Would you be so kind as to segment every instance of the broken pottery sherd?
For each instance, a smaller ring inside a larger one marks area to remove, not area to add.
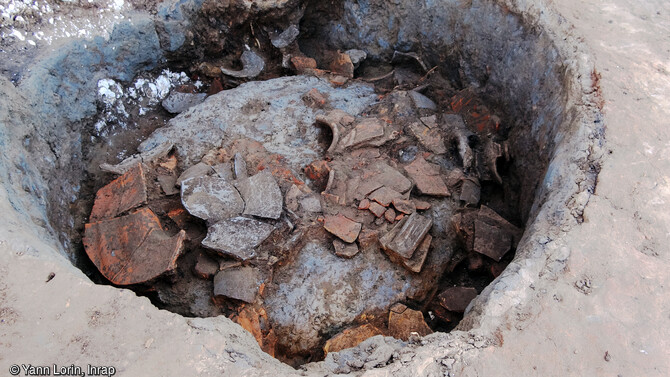
[[[236,71],[221,67],[221,72],[226,75],[238,78],[253,78],[257,76],[262,72],[265,67],[265,63],[262,57],[250,50],[247,50],[242,53],[240,60],[243,66],[243,70]]]
[[[430,334],[433,332],[425,321],[423,315],[420,311],[409,309],[405,305],[398,303],[390,308],[388,322],[389,334],[395,338],[405,341],[409,340],[411,333],[415,332],[419,334],[419,336],[425,336]]]
[[[235,185],[244,200],[245,204],[244,214],[254,216],[271,219],[278,219],[283,209],[283,199],[281,191],[275,179],[269,171],[265,170],[251,177],[237,181]]]
[[[382,334],[382,332],[377,328],[370,324],[366,324],[352,328],[346,329],[336,335],[328,340],[323,348],[324,352],[327,354],[331,352],[338,352],[344,349],[351,348],[356,346],[365,340],[371,337]]]
[[[182,230],[172,237],[163,231],[158,217],[148,208],[144,208],[125,216],[103,221],[86,224],[83,242],[86,252],[91,260],[102,274],[112,283],[118,285],[126,285],[144,283],[175,269],[177,259],[181,253],[186,233]]]
[[[340,257],[347,258],[353,258],[359,251],[358,245],[355,243],[346,243],[338,239],[333,240],[333,245],[335,250],[335,254]]]
[[[383,249],[405,259],[410,259],[417,248],[432,226],[432,220],[417,213],[404,218],[394,226],[392,230],[380,239],[380,243]]]
[[[90,219],[93,222],[114,217],[131,209],[139,207],[147,202],[147,189],[145,180],[145,176],[142,164],[138,163],[128,171],[105,186],[97,192],[94,204],[91,212]]]
[[[417,188],[421,194],[433,196],[445,197],[450,195],[449,191],[444,181],[441,176],[439,165],[429,163],[422,157],[417,157],[413,162],[405,167],[405,170],[415,183]]]
[[[261,272],[253,267],[238,267],[226,269],[217,273],[214,279],[214,296],[222,296],[243,301],[250,303],[254,302],[258,293],[262,280]]]
[[[233,185],[225,179],[212,177],[197,177],[182,181],[181,194],[182,203],[189,213],[195,216],[213,223],[226,219],[237,216],[243,212],[245,208],[244,201]]]
[[[274,229],[272,225],[255,220],[243,217],[237,217],[230,219],[220,221],[208,228],[207,237],[202,241],[202,245],[206,247],[217,251],[225,255],[231,256],[243,260],[247,260],[256,256],[255,249],[258,246],[271,234]]]
[[[334,216],[326,216],[324,222],[324,227],[327,231],[348,243],[353,243],[357,238],[363,225],[350,219],[341,214]]]
[[[469,287],[450,287],[439,294],[438,299],[441,306],[450,311],[463,313],[469,304],[478,294],[475,288]]]

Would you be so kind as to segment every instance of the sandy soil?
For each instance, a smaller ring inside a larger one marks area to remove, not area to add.
[[[588,2],[566,0],[553,4],[590,50],[601,77],[608,150],[600,175],[596,192],[585,209],[583,225],[573,229],[555,247],[570,255],[566,269],[561,274],[541,277],[533,286],[535,296],[520,314],[497,332],[501,344],[463,352],[455,362],[437,365],[428,347],[408,356],[416,361],[406,373],[389,368],[372,371],[367,375],[424,375],[449,373],[459,376],[665,376],[670,374],[670,280],[669,270],[670,200],[670,130],[665,126],[670,115],[670,4],[663,0],[599,0]],[[126,290],[97,286],[61,258],[53,256],[47,241],[38,243],[36,233],[10,218],[0,229],[0,373],[6,373],[14,364],[53,365],[113,365],[119,375],[288,375],[295,372],[261,352],[249,334],[222,317],[212,320],[188,319],[154,308],[148,300]],[[12,211],[3,191],[0,195],[0,214]],[[318,376],[326,373],[318,368],[313,370]]]

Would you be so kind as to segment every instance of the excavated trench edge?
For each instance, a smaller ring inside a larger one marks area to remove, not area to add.
[[[537,9],[524,9],[524,5],[512,0],[494,2],[483,2],[488,5],[492,4],[520,17],[522,25],[553,41],[559,41],[558,57],[563,57],[562,65],[564,81],[562,85],[566,99],[563,109],[568,117],[560,124],[552,154],[548,154],[548,164],[544,177],[535,193],[525,234],[517,249],[515,258],[499,278],[492,282],[470,306],[469,312],[459,326],[459,330],[481,329],[484,335],[493,339],[495,329],[511,315],[510,309],[527,301],[528,285],[538,276],[549,274],[559,274],[570,253],[560,246],[561,234],[566,233],[582,221],[583,212],[590,196],[594,192],[604,140],[598,77],[579,42],[573,37],[568,38],[567,25],[560,26],[560,15],[544,13]],[[31,175],[36,182],[32,192],[36,198],[33,203],[11,203],[15,209],[25,215],[45,211],[45,202],[50,170],[45,163],[28,159],[23,170]],[[42,116],[57,115],[54,119],[61,119],[63,123],[46,122],[46,126],[62,127],[76,133],[79,124],[76,113],[83,117],[91,115],[90,110],[75,108],[71,116],[62,116],[71,109],[64,105],[64,109],[56,110],[47,108]],[[76,161],[76,151],[71,155],[55,146],[59,134],[45,133],[46,143],[55,156],[60,156],[62,165],[67,165],[69,157]],[[63,59],[53,59],[41,64],[25,82],[29,84],[50,73],[48,63],[62,63]],[[151,64],[141,62],[129,68],[129,73],[136,73],[144,67],[159,64],[156,58]],[[37,221],[38,225],[52,231],[51,226],[38,216],[32,214],[33,222]],[[45,92],[62,93],[63,84],[56,83]],[[34,90],[27,90],[27,95],[33,102],[40,103],[39,96]],[[456,331],[446,338],[467,337],[467,334]],[[60,182],[64,187],[77,181],[71,177],[69,184],[67,178]],[[542,26],[552,24],[555,30]],[[434,335],[432,339],[438,339],[442,335]]]

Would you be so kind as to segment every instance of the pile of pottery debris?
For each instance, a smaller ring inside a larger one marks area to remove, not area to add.
[[[166,143],[103,169],[121,175],[98,191],[83,240],[86,252],[105,278],[115,285],[131,286],[144,293],[154,292],[166,307],[173,301],[197,300],[203,309],[177,309],[187,315],[227,315],[252,333],[265,351],[274,355],[278,346],[288,349],[278,318],[296,303],[275,299],[292,284],[278,272],[304,267],[296,263],[314,239],[327,244],[334,255],[352,268],[383,253],[390,263],[375,266],[407,277],[408,283],[371,311],[351,313],[353,321],[319,320],[318,336],[333,336],[315,341],[328,353],[356,345],[372,335],[383,334],[406,340],[433,332],[427,323],[454,322],[483,287],[467,286],[469,280],[451,277],[466,258],[468,271],[489,271],[492,278],[499,274],[522,235],[520,230],[482,202],[482,182],[503,183],[498,170],[500,159],[510,160],[497,117],[490,115],[472,90],[461,90],[436,103],[418,90],[390,90],[368,111],[356,116],[328,106],[328,97],[314,88],[302,97],[318,114],[312,127],[320,127],[327,140],[322,159],[310,163],[300,171],[291,168],[283,155],[270,153],[259,141],[244,137],[222,140],[217,147],[205,152],[200,162],[182,167],[175,144],[189,140]],[[354,53],[336,53],[328,72],[317,69],[315,60],[294,55],[290,60],[298,73],[327,77],[332,85],[343,85],[354,76]],[[223,72],[243,76],[264,69],[252,54],[246,55],[244,72]],[[314,289],[328,291],[326,280]],[[380,306],[388,315],[378,315]],[[422,293],[409,295],[410,288]],[[355,287],[360,282],[343,282]]]

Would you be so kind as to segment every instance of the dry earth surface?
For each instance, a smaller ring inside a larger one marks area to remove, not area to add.
[[[456,353],[445,349],[451,340],[438,337],[405,354],[410,362],[406,368],[394,364],[365,372],[369,376],[398,375],[512,376],[530,375],[553,376],[665,376],[670,374],[670,252],[669,248],[670,224],[670,132],[666,126],[670,113],[670,4],[662,0],[630,1],[626,0],[590,1],[564,0],[549,5],[575,27],[570,32],[583,40],[601,75],[607,145],[597,187],[584,213],[584,223],[572,229],[554,247],[569,255],[566,269],[558,274],[543,276],[532,287],[535,296],[497,332],[497,345],[476,347]],[[9,218],[0,228],[0,373],[6,374],[12,364],[58,365],[113,365],[122,376],[213,375],[253,375],[328,374],[321,364],[304,371],[295,371],[264,354],[250,335],[224,317],[209,319],[188,319],[153,307],[147,298],[139,298],[131,291],[95,285],[63,258],[52,252],[52,240]],[[0,193],[1,213],[13,213],[4,191]],[[453,354],[453,359],[436,363],[436,358]],[[8,53],[21,54],[20,48]]]
[[[585,221],[564,239],[571,252],[567,270],[556,282],[544,282],[537,287],[536,310],[503,334],[505,341],[503,347],[490,347],[464,367],[462,375],[563,375],[660,376],[670,374],[670,309],[668,287],[670,217],[667,210],[670,197],[670,149],[668,129],[665,124],[670,112],[670,5],[662,1],[638,2],[618,0],[592,2],[556,1],[555,8],[572,23],[593,54],[597,70],[602,74],[601,85],[605,103],[604,107],[608,153],[599,176],[597,188],[585,211]],[[592,288],[584,292],[576,289],[587,278]]]

